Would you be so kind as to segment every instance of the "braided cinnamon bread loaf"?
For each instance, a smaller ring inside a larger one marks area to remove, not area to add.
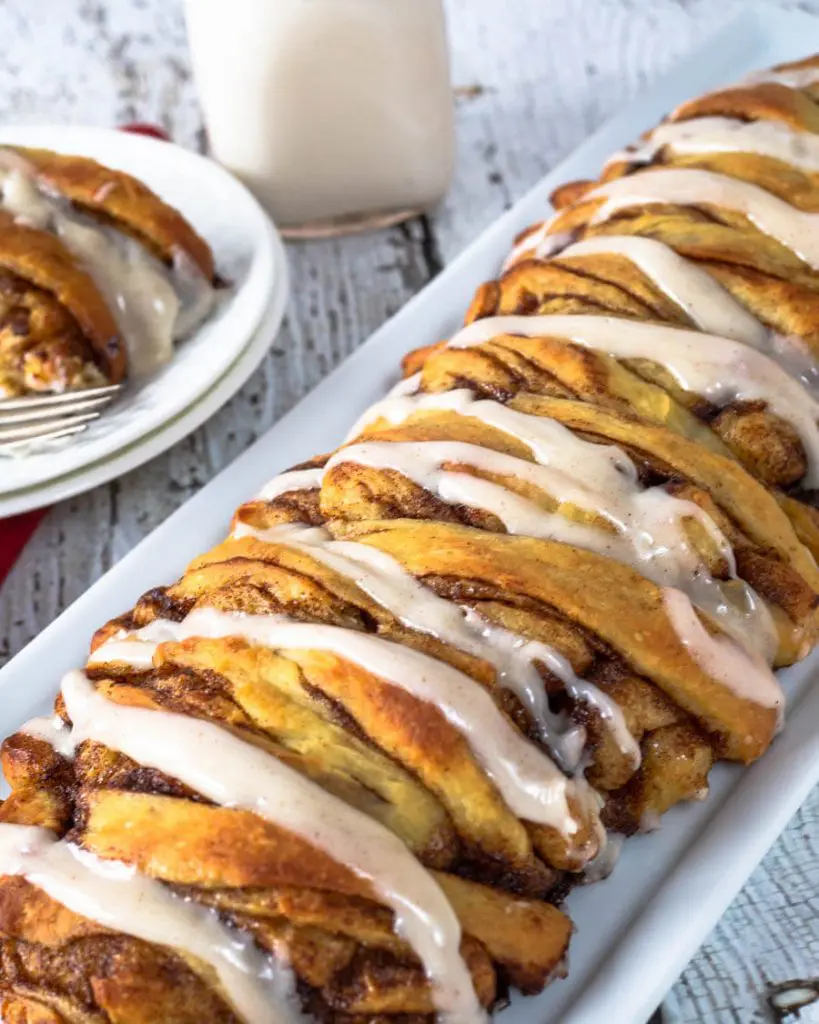
[[[342,447],[282,474],[237,512],[229,538],[97,632],[87,667],[65,678],[53,719],[30,722],[3,745],[4,770],[13,792],[0,809],[0,986],[3,1019],[18,1024],[196,1024],[318,1019],[344,1024],[480,1022],[511,986],[534,994],[562,971],[572,924],[558,905],[572,885],[594,878],[610,831],[650,829],[673,804],[707,796],[709,769],[720,758],[749,763],[766,751],[780,723],[783,699],[773,671],[810,652],[817,638],[819,441],[815,398],[816,332],[812,152],[819,59],[811,59],[679,108],[655,134],[609,165],[602,184],[579,183],[559,191],[556,218],[521,235],[502,277],[480,288],[459,335],[407,357],[405,381],[361,418]]]

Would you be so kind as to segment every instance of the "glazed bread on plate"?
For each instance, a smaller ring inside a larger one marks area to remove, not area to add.
[[[55,236],[17,222],[9,213],[1,212],[0,220],[0,398],[49,391],[62,392],[120,382],[126,374],[127,356],[115,319],[90,275]]]
[[[174,343],[189,335],[210,313],[214,300],[215,271],[211,249],[179,213],[132,176],[105,167],[88,158],[5,145],[0,152],[0,397],[16,397],[31,393],[70,391],[122,381],[128,375],[139,378],[151,373],[172,357]]]
[[[0,995],[3,1019],[52,1024],[129,1024],[320,1020],[344,1024],[484,1021],[513,988],[533,994],[564,973],[572,926],[561,902],[576,884],[591,884],[612,869],[615,835],[652,830],[674,804],[707,798],[709,770],[719,758],[747,764],[764,754],[782,724],[783,696],[773,670],[804,657],[816,644],[819,533],[813,499],[819,477],[815,370],[809,160],[819,59],[775,70],[678,109],[661,128],[609,164],[603,184],[576,183],[560,191],[555,218],[522,234],[498,280],[480,286],[462,332],[407,357],[404,380],[360,419],[340,447],[281,474],[236,512],[229,538],[97,632],[86,667],[65,677],[52,718],[31,721],[3,744],[3,767],[12,792],[0,809]],[[75,203],[90,202],[64,167],[52,179]]]

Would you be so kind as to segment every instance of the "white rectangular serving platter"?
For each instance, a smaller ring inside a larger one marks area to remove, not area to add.
[[[407,350],[449,335],[457,326],[479,282],[494,276],[516,232],[547,214],[550,190],[569,179],[596,176],[604,159],[657,121],[678,102],[757,69],[819,50],[819,22],[804,14],[754,10],[742,16],[606,125],[556,168],[258,442],[138,546],[0,671],[0,735],[6,735],[25,720],[49,709],[62,672],[83,663],[92,631],[135,601],[144,590],[178,576],[188,561],[225,536],[233,510],[279,471],[318,452],[334,448],[356,417],[396,380],[398,360]],[[809,686],[819,666],[819,652],[783,675],[789,698],[789,723],[768,754],[749,770],[720,764],[713,772],[710,799],[675,809],[664,818],[660,832],[628,841],[611,879],[572,894],[568,909],[577,926],[570,956],[570,976],[534,999],[517,998],[498,1017],[503,1024],[643,1024],[819,778],[819,687]]]

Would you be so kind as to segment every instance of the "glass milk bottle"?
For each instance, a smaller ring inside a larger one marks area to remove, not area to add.
[[[453,161],[453,107],[442,0],[186,0],[186,16],[194,72],[213,156],[240,177],[253,190],[287,236],[314,237],[385,226],[418,214],[441,199],[450,183]]]

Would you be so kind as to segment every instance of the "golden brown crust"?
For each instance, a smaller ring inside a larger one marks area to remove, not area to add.
[[[72,201],[79,209],[108,218],[119,228],[135,235],[166,263],[171,264],[178,252],[183,252],[195,263],[208,281],[214,281],[215,271],[213,255],[206,241],[201,238],[178,211],[163,201],[142,182],[124,172],[106,167],[87,157],[57,153],[49,150],[24,147],[10,147],[34,167],[40,180]]]
[[[584,180],[564,187],[552,198],[559,212],[548,228],[551,237],[567,233],[573,240],[611,235],[641,236],[664,243],[712,276],[742,306],[798,360],[819,358],[819,274],[796,254],[762,232],[743,213],[711,204],[692,205],[656,204],[623,209],[598,224],[593,219],[602,201],[586,198],[597,182]],[[627,257],[613,253],[555,256],[547,261],[535,259],[523,240],[537,236],[524,231],[519,255],[499,280],[481,286],[466,321],[499,314],[564,313],[607,314],[694,328],[687,311],[676,303]],[[623,362],[634,373],[664,390],[669,401],[669,412],[683,406],[706,427],[712,438],[699,429],[698,440],[711,448],[716,437],[749,472],[770,488],[796,490],[792,497],[780,499],[801,540],[815,553],[813,496],[798,492],[807,468],[805,452],[792,427],[759,403],[733,403],[721,409],[679,390],[658,365],[643,360]],[[603,183],[658,167],[698,168],[747,181],[806,211],[819,210],[819,174],[768,155],[704,149],[679,151],[663,145],[652,156],[631,162],[627,155],[609,162],[600,178]],[[781,125],[805,133],[819,130],[815,104],[819,83],[804,82],[799,89],[772,82],[746,83],[685,102],[668,116],[669,123],[713,116]],[[658,405],[654,401],[651,418],[693,438],[691,418],[656,416]],[[778,70],[800,70],[819,66],[814,56]],[[426,360],[414,357],[410,365],[417,372]],[[647,410],[632,403],[632,409],[644,416]]]
[[[10,215],[0,211],[0,268],[5,272],[0,280],[0,300],[5,308],[0,344],[0,384],[7,380],[6,391],[17,393],[27,390],[65,390],[106,381],[116,383],[123,379],[127,366],[126,351],[115,320],[92,278],[77,262],[58,238],[47,232],[16,223]]]
[[[765,750],[776,726],[776,712],[738,699],[709,679],[683,646],[665,614],[659,589],[629,568],[595,554],[554,542],[521,537],[485,536],[468,529],[423,523],[397,524],[374,525],[372,534],[355,534],[363,543],[370,543],[399,559],[412,573],[422,576],[443,572],[453,547],[457,547],[459,571],[469,578],[481,579],[487,573],[498,590],[515,595],[521,590],[555,608],[606,643],[644,677],[650,679],[678,705],[693,715],[715,736],[722,755],[750,761]],[[633,621],[641,622],[639,639],[634,635]],[[629,617],[616,611],[622,600],[622,609],[629,608]]]
[[[559,213],[548,225],[549,235],[557,238],[566,233],[574,240],[611,235],[641,236],[662,242],[709,273],[741,305],[787,345],[800,338],[814,359],[819,355],[819,274],[794,252],[763,232],[743,213],[711,203],[635,205],[595,223],[602,200],[587,197],[598,181],[581,181],[562,187],[553,199]],[[586,312],[660,321],[677,326],[695,326],[687,314],[629,259],[614,253],[593,253],[539,260],[526,247],[524,231],[518,257],[498,281],[483,286],[468,319],[508,313]],[[697,168],[740,179],[770,192],[802,211],[819,210],[819,174],[769,155],[705,148],[701,151],[661,146],[652,154],[629,160],[627,153],[609,163],[600,178],[603,183],[658,167]],[[798,439],[787,425],[758,404],[751,407],[735,406],[725,409],[701,409],[711,428],[754,475],[770,486],[789,488],[801,481],[807,465]],[[808,134],[819,131],[816,106],[817,82],[794,88],[780,83],[760,81],[719,90],[682,104],[666,118],[669,123],[711,117],[775,124]],[[654,367],[642,366],[637,370],[665,388]],[[787,66],[786,70],[816,67],[815,58]]]
[[[16,397],[29,393],[79,390],[85,387],[108,383],[94,359],[92,350],[73,318],[52,296],[17,276],[0,270],[0,397]]]
[[[664,485],[669,492],[704,509],[732,544],[739,563],[739,576],[786,616],[781,620],[779,664],[791,664],[813,644],[819,623],[816,610],[819,574],[775,498],[733,460],[671,431],[617,411],[570,399],[541,397],[528,390],[509,400],[508,407],[528,414],[549,417],[599,443],[617,442],[636,458],[654,486]],[[381,471],[343,463],[327,474],[320,495],[320,506],[329,518],[377,518],[402,516],[460,522],[502,532],[504,527],[490,515],[464,506],[456,507],[434,499],[393,471]],[[475,444],[529,461],[533,456],[523,443],[479,421],[439,410],[414,414],[399,427],[388,428],[376,422],[366,431],[366,439],[377,441],[452,440]],[[504,478],[504,486],[571,519],[595,522],[605,529],[605,522],[576,508],[563,508],[553,499],[513,478]],[[708,536],[698,534],[693,520],[688,525],[690,539],[714,576],[727,573]],[[483,476],[478,470],[462,467],[463,471]]]

